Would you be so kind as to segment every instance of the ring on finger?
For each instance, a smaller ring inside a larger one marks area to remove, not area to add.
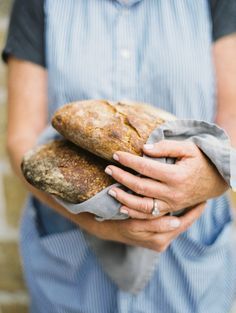
[[[160,213],[158,202],[158,200],[153,198],[153,207],[151,213],[153,216],[158,216]]]

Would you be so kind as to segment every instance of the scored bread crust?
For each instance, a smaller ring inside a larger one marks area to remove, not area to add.
[[[79,203],[88,200],[102,190],[114,183],[114,180],[109,175],[105,174],[104,170],[108,163],[104,160],[97,157],[68,141],[63,139],[64,140],[56,140],[31,150],[25,154],[21,166],[24,176],[29,183],[39,189],[48,193],[59,197],[71,203]]]
[[[99,156],[108,160],[112,160],[112,156],[114,152],[119,150],[129,152],[138,155],[142,155],[142,147],[146,142],[149,136],[154,129],[168,120],[175,119],[173,115],[149,105],[142,103],[130,102],[126,101],[120,102],[113,102],[105,100],[88,100],[70,103],[64,106],[55,113],[52,119],[52,125],[60,134],[77,145]]]

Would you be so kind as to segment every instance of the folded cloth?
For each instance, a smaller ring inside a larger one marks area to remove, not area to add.
[[[236,188],[236,151],[230,145],[230,140],[224,131],[216,125],[202,121],[192,120],[173,120],[165,123],[154,130],[148,138],[147,143],[154,143],[163,140],[189,140],[195,143],[211,161],[230,187]],[[129,246],[125,244],[101,240],[85,231],[84,235],[88,243],[98,258],[104,270],[119,287],[127,292],[136,293],[143,289],[151,276],[159,260],[159,253],[145,248]],[[89,212],[95,214],[98,220],[120,219],[129,218],[119,212],[120,204],[106,192],[113,186],[122,186],[118,184],[114,184],[100,192],[89,200],[79,204],[71,204],[57,198],[55,199],[69,211],[75,214],[83,212]],[[49,127],[40,139],[38,143],[45,143],[50,139],[61,138],[56,131]],[[156,158],[157,161],[173,163],[174,159]]]

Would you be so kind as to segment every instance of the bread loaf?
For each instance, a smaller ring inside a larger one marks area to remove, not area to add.
[[[112,156],[114,152],[120,150],[132,153],[138,155],[142,155],[142,146],[147,140],[151,132],[158,126],[168,120],[175,119],[172,115],[149,105],[141,103],[127,102],[118,102],[116,103],[104,100],[88,100],[71,103],[60,108],[54,115],[52,121],[53,127],[63,136],[77,145],[99,156],[108,160],[112,160]]]
[[[71,203],[79,203],[89,199],[105,188],[114,183],[113,179],[108,175],[103,172],[108,162],[101,159],[65,140],[56,140],[36,148],[25,154],[21,165],[22,171],[27,181],[35,187],[48,193],[59,197]]]

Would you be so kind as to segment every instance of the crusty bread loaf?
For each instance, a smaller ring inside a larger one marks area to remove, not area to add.
[[[112,160],[112,156],[114,152],[120,150],[129,152],[138,155],[142,155],[142,146],[147,140],[150,134],[157,126],[162,124],[166,121],[174,118],[171,114],[146,104],[130,102],[120,102],[114,103],[110,101],[102,100],[88,100],[71,103],[60,108],[54,115],[52,120],[52,124],[55,129],[66,138],[81,147],[99,156],[108,160]]]
[[[55,195],[71,203],[80,203],[90,198],[108,186],[114,183],[113,179],[108,175],[103,172],[108,162],[101,159],[65,140],[56,140],[38,147],[25,154],[21,165],[23,174],[28,182],[37,188],[53,195]]]

